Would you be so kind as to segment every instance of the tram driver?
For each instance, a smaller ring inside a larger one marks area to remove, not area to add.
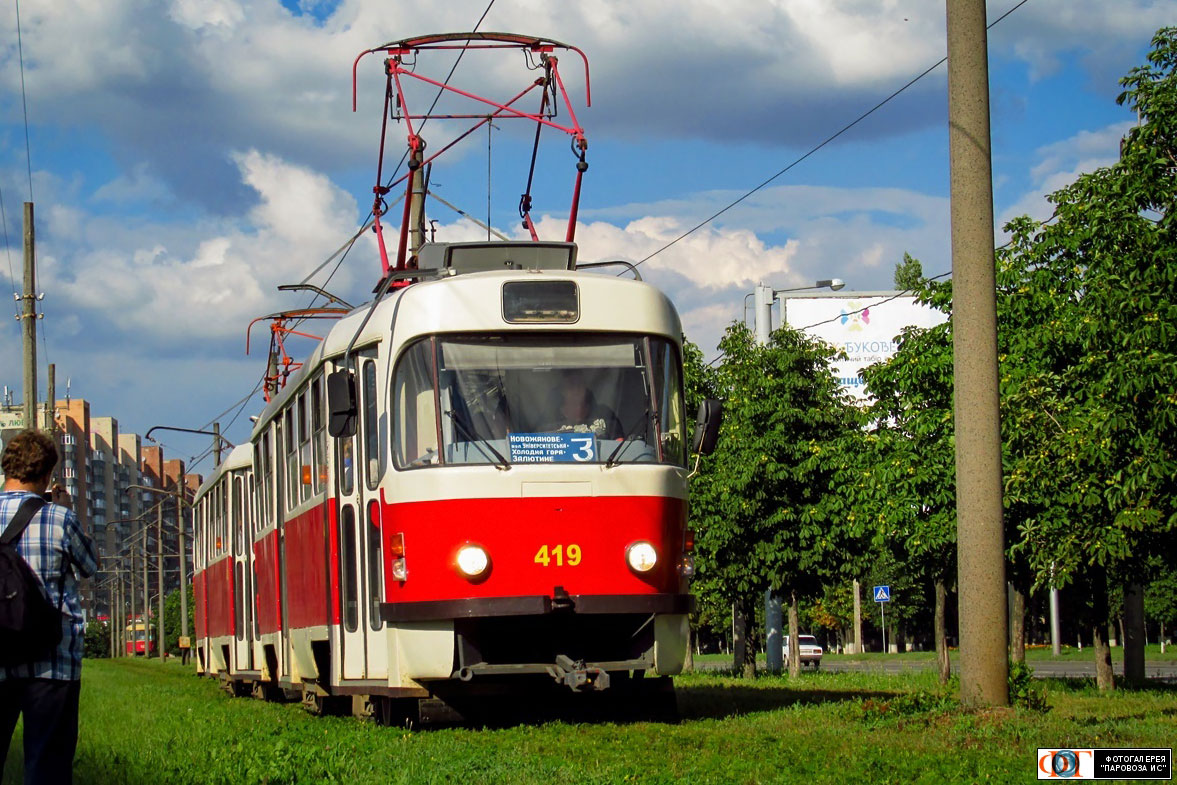
[[[623,434],[622,426],[616,414],[611,408],[597,400],[592,390],[589,373],[582,368],[562,372],[554,398],[554,411],[542,431],[561,432],[593,433],[600,439],[621,439]]]

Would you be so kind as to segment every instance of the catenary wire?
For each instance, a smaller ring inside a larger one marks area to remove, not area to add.
[[[28,116],[24,69],[23,62],[23,47],[20,17],[20,5],[19,0],[15,0],[16,22],[18,45],[18,55],[21,85],[22,109],[23,113],[26,148],[26,158],[28,179],[29,201],[34,202],[31,169],[31,149],[28,125]]]
[[[945,56],[868,110],[759,184],[705,219],[637,262],[633,266],[638,266],[661,253],[702,228],[764,188],[783,175],[853,128],[895,98],[904,92],[947,61]],[[986,29],[990,29],[1027,3],[1030,0],[1022,0],[988,25]]]

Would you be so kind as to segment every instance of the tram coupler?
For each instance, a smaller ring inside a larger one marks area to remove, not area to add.
[[[583,660],[574,661],[565,655],[556,655],[556,663],[549,668],[549,672],[557,682],[569,687],[573,692],[580,692],[589,690],[604,691],[610,687],[610,678],[607,672],[600,668],[587,666]]]

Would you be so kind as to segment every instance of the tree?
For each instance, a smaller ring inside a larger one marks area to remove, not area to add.
[[[896,265],[894,276],[894,284],[896,289],[907,291],[915,291],[924,280],[921,262],[905,252],[902,262]]]
[[[179,639],[182,632],[180,595],[178,589],[167,594],[164,605],[164,622],[167,639],[164,651],[173,656],[180,654]],[[195,605],[191,583],[186,588],[187,593],[188,625],[189,635],[195,630],[194,613]]]
[[[111,629],[108,621],[97,619],[91,619],[86,625],[84,634],[83,649],[83,655],[87,658],[106,658],[110,656],[111,638]]]
[[[719,344],[725,358],[715,375],[715,387],[725,401],[725,417],[717,450],[703,466],[692,486],[693,517],[697,531],[700,583],[725,602],[734,604],[748,625],[747,637],[754,637],[754,607],[768,588],[781,588],[790,600],[790,639],[797,640],[797,604],[800,598],[819,595],[825,580],[838,573],[855,549],[846,536],[844,512],[835,478],[845,460],[840,440],[858,431],[854,411],[829,369],[833,349],[786,327],[773,332],[768,346],[757,345],[747,327],[734,323]],[[743,661],[735,663],[747,676],[755,673],[755,651],[748,646]]]
[[[1024,218],[1009,224],[1012,238],[1008,255],[1018,256],[1032,286],[1048,295],[1039,306],[1037,340],[1044,363],[1021,392],[1053,422],[1052,437],[1026,467],[1026,481],[1053,484],[1052,511],[1024,524],[1022,552],[1040,584],[1053,567],[1057,582],[1079,581],[1092,591],[1091,623],[1096,642],[1097,680],[1103,690],[1113,686],[1107,641],[1108,589],[1147,574],[1150,554],[1161,554],[1172,564],[1177,528],[1177,377],[1177,235],[1172,208],[1177,181],[1177,27],[1158,31],[1146,63],[1120,81],[1126,89],[1117,100],[1137,113],[1141,122],[1124,138],[1118,163],[1085,175],[1048,197],[1056,206],[1054,220],[1042,225]]]
[[[953,364],[950,322],[926,329],[907,328],[900,337],[897,351],[888,361],[863,370],[867,388],[875,400],[869,414],[874,424],[856,486],[857,508],[868,511],[869,520],[865,521],[877,548],[896,548],[903,553],[901,559],[911,570],[930,579],[934,593],[933,633],[941,683],[946,683],[950,675],[946,619],[948,591],[955,575],[956,531],[955,457],[953,432],[952,377]],[[917,284],[921,300],[942,307],[951,302],[949,286],[923,280]]]

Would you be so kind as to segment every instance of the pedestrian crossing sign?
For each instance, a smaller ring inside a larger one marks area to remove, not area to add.
[[[875,586],[873,589],[874,597],[874,601],[882,603],[883,602],[890,602],[890,588],[886,585],[881,586]]]

